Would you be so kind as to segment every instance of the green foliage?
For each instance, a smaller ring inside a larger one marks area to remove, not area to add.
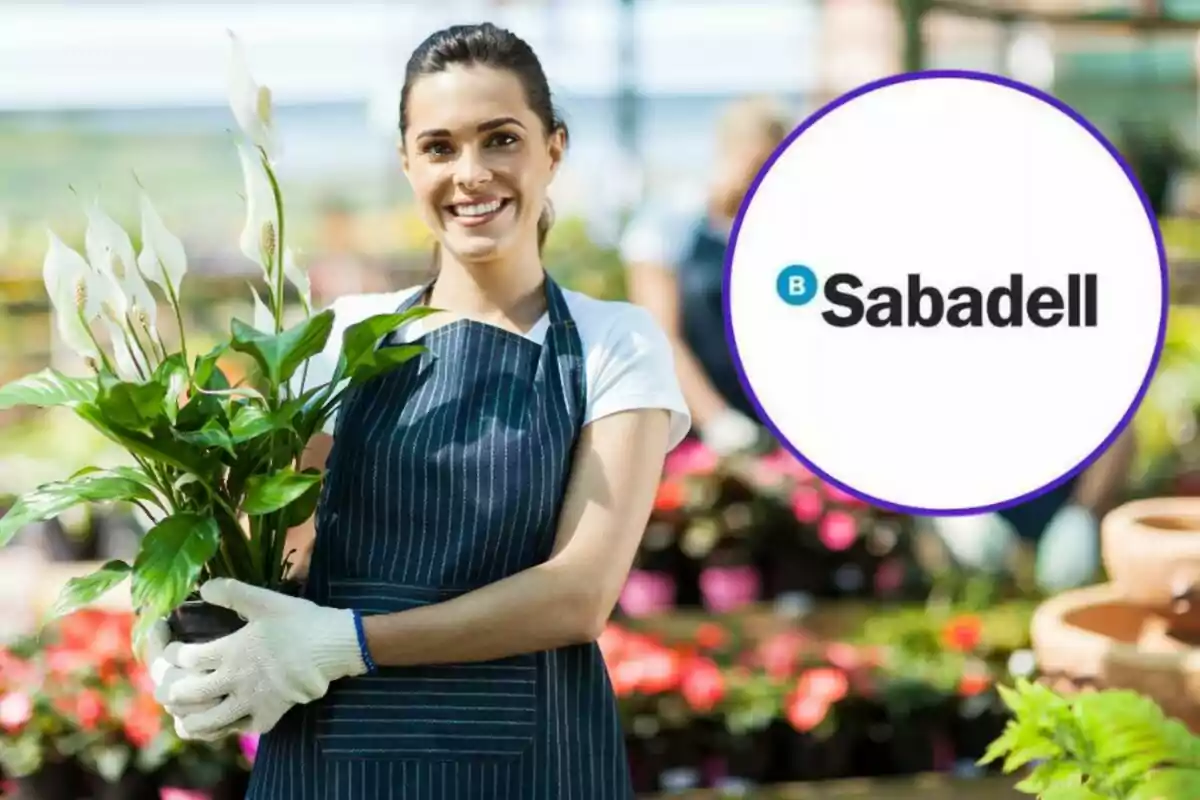
[[[1200,741],[1178,721],[1167,718],[1159,706],[1150,699],[1132,691],[1111,690],[1064,697],[1041,685],[1021,680],[1012,688],[1000,687],[1001,696],[1014,715],[1001,736],[991,745],[980,764],[1002,763],[1005,774],[1028,768],[1028,775],[1016,786],[1019,791],[1049,800],[1193,800],[1200,796]]]

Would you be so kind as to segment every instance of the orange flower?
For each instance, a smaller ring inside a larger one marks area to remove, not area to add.
[[[726,642],[728,638],[727,632],[719,625],[711,622],[707,622],[700,625],[697,629],[695,635],[696,642],[699,647],[706,650],[714,650],[723,646]]]
[[[845,698],[849,689],[849,681],[845,672],[840,669],[829,667],[824,667],[806,670],[799,678],[796,688],[796,693],[800,695],[821,697],[831,703],[835,703]]]
[[[814,696],[804,696],[795,694],[789,699],[786,710],[787,719],[794,729],[802,733],[808,732],[814,729],[827,717],[831,704],[823,698]]]
[[[163,723],[163,713],[153,696],[145,694],[139,694],[134,700],[130,709],[128,709],[123,721],[123,728],[126,739],[137,748],[145,748],[162,729]]]
[[[686,499],[686,489],[682,482],[668,478],[659,483],[653,509],[660,512],[671,512],[682,508]]]
[[[944,628],[942,634],[943,645],[948,649],[957,652],[968,653],[974,651],[978,646],[981,640],[982,630],[982,622],[979,617],[972,615],[962,615],[951,620]]]

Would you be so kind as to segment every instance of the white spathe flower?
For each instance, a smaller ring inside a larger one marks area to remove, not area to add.
[[[271,93],[268,87],[259,85],[252,76],[245,50],[239,37],[232,31],[228,31],[231,47],[229,66],[229,103],[239,127],[256,147],[262,148],[269,158],[274,158],[280,153],[274,127]]]
[[[291,248],[286,248],[284,253],[283,266],[285,276],[297,290],[303,300],[303,305],[306,310],[311,308],[311,283],[306,269],[298,264]]]
[[[138,267],[145,278],[159,286],[174,303],[178,301],[182,280],[187,271],[187,257],[182,242],[168,229],[147,195],[143,193],[141,197],[142,240],[142,251],[137,261]]]
[[[88,258],[93,268],[109,282],[112,294],[113,310],[121,321],[136,322],[135,330],[144,326],[151,337],[157,337],[157,304],[138,266],[133,245],[125,230],[95,203],[87,212],[89,224],[85,239]]]
[[[252,327],[261,332],[274,335],[275,331],[275,321],[274,316],[270,309],[265,305],[256,289],[250,285],[253,301],[253,308]]]
[[[131,347],[126,331],[116,323],[106,317],[104,324],[110,337],[117,375],[123,380],[135,382],[151,374],[151,370],[144,355],[135,347]]]
[[[88,324],[99,316],[100,302],[95,296],[96,281],[94,273],[83,256],[67,246],[51,229],[48,233],[49,247],[43,264],[43,278],[49,298],[54,309],[58,331],[65,344],[81,356],[98,359],[99,354]]]
[[[240,248],[244,255],[262,267],[274,292],[274,284],[271,280],[279,246],[277,208],[273,191],[261,158],[255,151],[244,145],[239,145],[238,150],[244,181],[244,189],[246,204],[246,220],[239,242]]]

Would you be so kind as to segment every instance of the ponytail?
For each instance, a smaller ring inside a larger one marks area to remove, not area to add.
[[[538,219],[537,226],[537,232],[538,248],[539,254],[543,251],[544,245],[549,231],[553,225],[555,218],[552,205],[548,199]]]

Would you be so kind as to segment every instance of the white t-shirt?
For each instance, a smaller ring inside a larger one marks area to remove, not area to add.
[[[671,412],[669,450],[679,444],[691,427],[691,418],[678,383],[671,346],[662,329],[646,309],[627,302],[603,301],[563,288],[563,293],[581,339],[585,357],[587,399],[584,424],[620,412],[644,408],[660,408]],[[309,360],[305,385],[311,387],[331,380],[340,353],[344,331],[347,327],[374,315],[392,313],[422,287],[417,286],[395,292],[347,295],[334,300],[331,306],[335,314],[334,326],[324,351]],[[423,320],[413,320],[396,332],[399,339],[410,342],[424,333]],[[547,313],[524,336],[539,344],[543,343],[550,322]],[[336,417],[332,415],[325,425],[325,432],[332,434]]]

